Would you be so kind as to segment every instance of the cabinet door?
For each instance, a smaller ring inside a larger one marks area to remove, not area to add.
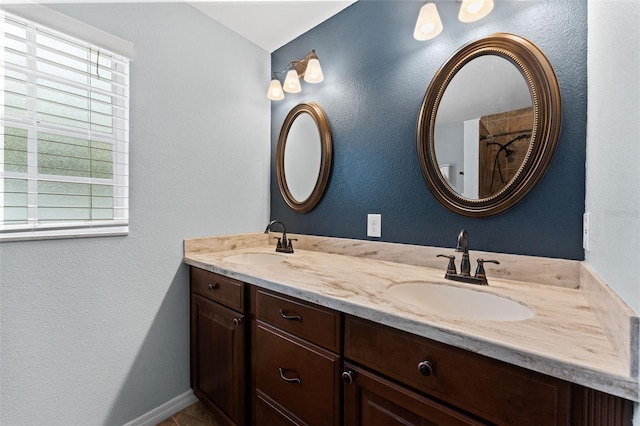
[[[197,397],[205,402],[232,424],[243,425],[245,418],[244,407],[245,395],[245,351],[244,320],[243,315],[197,295],[192,293],[191,328],[192,386]]]
[[[344,387],[344,426],[408,425],[437,426],[482,425],[486,424],[423,396],[349,363],[345,363],[344,370],[347,375]]]

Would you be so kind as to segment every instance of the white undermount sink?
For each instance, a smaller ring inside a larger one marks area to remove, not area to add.
[[[389,296],[412,306],[439,314],[453,316],[471,320],[506,321],[520,321],[534,317],[534,312],[524,305],[516,301],[480,290],[476,290],[468,288],[430,282],[413,281],[400,283],[392,286],[386,291]]]
[[[226,257],[222,260],[229,262],[238,264],[251,265],[263,265],[274,264],[282,262],[287,260],[287,256],[275,253],[241,253]]]

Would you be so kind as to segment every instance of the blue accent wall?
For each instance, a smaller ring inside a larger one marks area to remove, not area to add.
[[[281,70],[292,60],[301,58],[312,49],[316,49],[325,77],[324,82],[314,85],[302,82],[302,93],[287,94],[283,101],[272,102],[272,135],[271,218],[283,220],[290,232],[317,235],[434,246],[453,247],[460,228],[469,230],[470,249],[582,260],[582,215],[584,211],[587,102],[587,1],[497,1],[493,13],[479,22],[464,24],[456,20],[460,2],[440,1],[436,2],[444,27],[443,33],[431,41],[422,42],[413,39],[413,29],[422,1],[396,1],[360,0],[340,13],[281,48],[272,54],[272,70]],[[467,218],[451,212],[441,205],[430,192],[421,174],[416,154],[416,125],[424,93],[437,70],[461,45],[496,32],[510,32],[529,39],[544,52],[555,69],[563,96],[563,121],[560,139],[555,155],[545,176],[523,201],[503,214],[487,218]],[[280,194],[275,173],[275,151],[280,130],[287,113],[299,102],[317,101],[327,113],[333,137],[333,156],[332,173],[325,195],[315,209],[305,215],[289,210]],[[367,213],[382,213],[382,239],[366,237]]]

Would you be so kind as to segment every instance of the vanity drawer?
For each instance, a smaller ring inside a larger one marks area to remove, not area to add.
[[[414,335],[347,315],[345,319],[345,358],[359,363],[427,394],[500,425],[568,425],[570,420],[570,384],[566,382]],[[424,360],[431,364],[433,371],[429,376],[422,375],[418,366]]]
[[[340,352],[340,340],[341,314],[330,309],[306,303],[299,300],[258,289],[256,297],[256,314],[258,319],[333,351]]]
[[[241,312],[244,312],[244,301],[245,283],[192,266],[190,269],[191,277],[191,290],[196,293],[211,300],[218,302],[228,307]]]
[[[340,424],[340,359],[338,355],[286,333],[257,320],[256,333],[255,381],[257,396],[265,401],[274,401],[277,406],[282,407],[291,414],[290,418],[298,418],[306,424]],[[257,418],[256,422],[260,425],[261,419]]]
[[[289,412],[267,396],[258,390],[256,393],[256,405],[254,426],[294,426],[304,424],[304,422]]]

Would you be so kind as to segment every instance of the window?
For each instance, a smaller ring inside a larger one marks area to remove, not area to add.
[[[129,64],[127,59],[98,47],[7,13],[1,13],[3,24],[2,42],[3,46],[0,123],[2,136],[0,143],[0,240],[124,234],[128,233],[128,144]]]

